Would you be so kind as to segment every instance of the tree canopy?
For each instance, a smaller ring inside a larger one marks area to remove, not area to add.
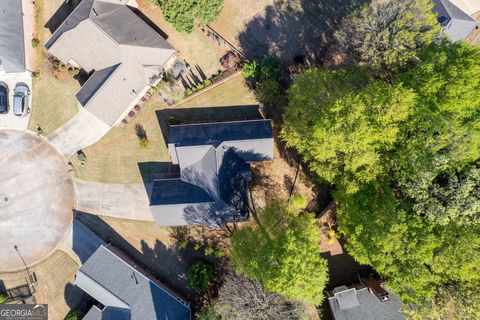
[[[288,145],[296,148],[305,158],[316,173],[336,186],[334,197],[338,204],[339,231],[346,237],[348,251],[358,262],[370,265],[388,279],[388,286],[407,303],[419,304],[424,308],[432,307],[427,301],[441,298],[447,288],[476,288],[480,282],[479,166],[480,152],[480,76],[480,50],[463,43],[452,43],[445,41],[422,49],[418,54],[419,61],[408,70],[391,78],[392,82],[387,85],[368,78],[358,86],[359,72],[350,70],[332,71],[310,71],[296,79],[289,93],[289,102],[285,114],[285,124],[282,133]],[[362,164],[357,171],[349,162]]]
[[[214,22],[221,12],[223,8],[223,0],[151,0],[149,1],[160,6],[165,20],[173,24],[176,30],[189,33],[193,31],[195,24],[195,19],[202,23],[209,23]]]
[[[330,71],[313,69],[299,76],[289,91],[289,104],[284,116],[285,122],[282,132],[282,136],[289,146],[296,148],[310,164],[310,168],[327,181],[344,187],[351,192],[355,192],[360,184],[372,181],[382,174],[382,153],[392,149],[397,141],[401,125],[410,114],[415,95],[412,90],[399,85],[391,88],[386,84],[371,79],[365,74],[357,70]]]
[[[220,315],[222,319],[237,320],[249,319],[250,320],[295,320],[306,319],[306,311],[304,305],[298,302],[290,301],[278,294],[266,292],[260,283],[241,275],[228,274],[218,294],[218,298],[214,304],[216,313]]]
[[[316,225],[316,221],[313,215],[306,213],[298,214],[293,206],[282,202],[273,202],[258,214],[256,225],[242,228],[234,233],[231,242],[232,246],[231,259],[236,270],[243,273],[252,279],[260,282],[267,291],[280,294],[289,299],[299,300],[319,305],[323,299],[323,291],[328,279],[326,262],[320,255],[319,243],[320,231]]]
[[[340,50],[345,56],[350,57],[356,62],[366,66],[376,71],[396,71],[404,66],[410,61],[416,57],[418,51],[424,46],[429,45],[441,29],[432,10],[434,4],[429,0],[373,0],[344,18],[340,27],[335,34]]]

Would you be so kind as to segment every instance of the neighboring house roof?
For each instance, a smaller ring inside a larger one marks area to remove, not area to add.
[[[24,33],[23,24],[22,1],[18,0],[0,0],[0,66],[5,72],[10,73],[25,72],[25,56]]]
[[[452,0],[450,1],[467,14],[472,15],[478,12],[480,12],[480,1],[478,0]]]
[[[404,314],[400,311],[403,306],[399,298],[395,295],[390,293],[388,301],[382,301],[372,293],[370,292],[369,288],[365,287],[359,289],[353,288],[349,288],[345,286],[337,287],[333,292],[335,294],[329,298],[329,304],[335,320],[398,320],[405,319]]]
[[[273,159],[273,134],[270,120],[251,120],[243,121],[201,124],[179,125],[171,126],[168,141],[168,147],[172,162],[180,166],[180,175],[174,179],[159,179],[154,181],[150,199],[152,212],[158,225],[163,226],[194,224],[202,224],[213,227],[222,226],[226,223],[240,220],[245,218],[248,210],[248,182],[251,172],[249,162],[255,162]]]
[[[113,248],[101,245],[95,252],[78,270],[75,284],[106,307],[102,310],[96,307],[92,307],[84,319],[91,320],[120,320],[124,319],[139,320],[176,320],[188,320],[191,316],[190,308],[176,296],[150,277],[131,262],[123,257]]]
[[[439,22],[442,26],[442,31],[453,41],[465,40],[475,27],[477,23],[475,19],[468,14],[463,11],[453,3],[449,0],[434,0],[434,10],[437,14],[437,18]]]
[[[162,74],[164,64],[174,55],[175,51],[160,35],[142,20],[122,2],[105,0],[83,0],[55,32],[45,45],[48,51],[63,62],[79,66],[88,72],[95,71],[78,93],[77,98],[82,106],[108,125],[114,124],[133,102],[143,90]]]

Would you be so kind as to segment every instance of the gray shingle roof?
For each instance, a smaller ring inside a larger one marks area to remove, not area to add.
[[[140,98],[140,93],[151,83],[151,79],[157,76],[163,72],[163,65],[174,55],[175,50],[156,32],[123,3],[105,0],[83,0],[56,31],[45,45],[49,52],[65,63],[71,63],[79,66],[88,72],[95,71],[93,80],[86,82],[87,88],[82,88],[77,96],[82,106],[108,125],[113,125],[135,100]]]
[[[399,298],[390,292],[390,301],[383,302],[378,299],[374,294],[370,293],[368,288],[362,288],[357,290],[353,289],[336,293],[334,297],[329,297],[329,303],[335,320],[400,320],[405,319],[404,314],[400,311],[403,306]]]
[[[168,139],[168,146],[172,161],[180,166],[180,179],[187,185],[196,187],[204,192],[213,200],[206,203],[198,203],[198,192],[188,192],[184,189],[180,196],[176,197],[176,204],[172,205],[170,189],[175,190],[178,185],[178,180],[156,180],[153,184],[153,192],[151,196],[151,209],[158,225],[165,226],[171,225],[202,224],[213,227],[223,226],[227,222],[243,220],[246,216],[248,207],[248,183],[251,171],[248,162],[264,161],[273,159],[273,134],[270,120],[251,120],[241,121],[186,125],[176,125],[171,127]],[[169,203],[161,203],[160,198],[168,199]]]
[[[272,129],[270,120],[249,120],[247,121],[238,121],[215,123],[197,124],[177,125],[171,126],[168,138],[168,144],[175,144],[176,147],[202,145],[212,145],[216,147],[222,142],[227,141],[236,141],[249,140],[268,139],[272,138]]]
[[[141,272],[129,262],[122,259],[108,248],[101,246],[80,268],[77,273],[76,285],[107,307],[101,312],[96,308],[92,308],[87,315],[89,320],[110,319],[120,320],[124,318],[135,320],[186,320],[191,318],[190,308],[178,298]]]
[[[87,313],[82,320],[132,320],[131,315],[129,309],[123,309],[111,307],[106,307],[102,310],[95,306],[93,306]]]
[[[86,106],[88,102],[105,83],[109,79],[113,72],[118,68],[120,64],[117,64],[97,71],[89,77],[89,78],[84,84],[76,95],[76,97],[82,106]]]
[[[211,196],[199,187],[183,181],[180,179],[167,179],[163,180],[157,180],[153,187],[151,198],[151,205],[159,205],[182,204],[190,204],[199,203],[214,202]]]
[[[437,14],[437,17],[442,26],[442,31],[453,41],[465,40],[475,27],[476,21],[469,15],[456,6],[455,4],[448,0],[434,0],[434,10]]]
[[[0,0],[0,64],[7,73],[25,72],[25,58],[24,35],[23,24],[22,1],[18,0]]]

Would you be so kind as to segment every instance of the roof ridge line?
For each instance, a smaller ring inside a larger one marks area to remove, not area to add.
[[[212,124],[220,124],[231,123],[250,122],[270,121],[272,120],[270,119],[252,119],[248,120],[238,120],[226,121],[212,122],[196,123],[186,124],[170,125],[171,127],[190,126],[200,126]]]
[[[102,288],[107,291],[114,296],[130,308],[127,308],[131,310],[131,308],[130,304],[129,304],[112,292],[107,288],[101,284],[96,280],[84,272],[80,267],[78,271],[79,272],[80,272],[91,280]],[[101,246],[104,247],[103,243]],[[128,309],[126,308],[120,308],[123,309]],[[91,295],[90,293],[87,294]],[[102,312],[104,311],[102,310],[101,310]],[[113,306],[108,306],[111,307]],[[119,308],[118,306],[117,308]]]
[[[167,290],[163,288],[155,282],[150,279],[145,275],[129,264],[127,262],[117,255],[106,246],[102,245],[108,252],[118,260],[119,260],[135,271],[143,277],[148,281],[153,284],[166,293],[174,299],[180,302],[184,305],[187,306],[190,310],[190,308],[187,303],[183,301],[183,300],[177,297],[176,297]],[[131,259],[128,255],[127,257]],[[132,261],[133,263],[133,258]]]
[[[94,97],[97,96],[98,93],[106,84],[119,69],[122,64],[122,62],[120,62],[118,63],[113,65],[99,70],[95,70],[95,71],[83,85],[80,89],[75,96],[76,96],[88,82],[95,73],[100,71],[103,70],[115,67],[115,68],[101,85],[97,87],[94,94],[89,98],[87,102],[84,106],[82,105],[83,108],[85,108]]]

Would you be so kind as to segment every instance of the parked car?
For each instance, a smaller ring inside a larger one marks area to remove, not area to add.
[[[8,88],[6,84],[0,83],[0,113],[7,113],[8,111]]]
[[[30,92],[28,86],[22,83],[18,83],[15,88],[14,90],[13,105],[13,111],[14,115],[19,116],[21,117],[26,115],[29,110],[28,103],[28,99]]]

